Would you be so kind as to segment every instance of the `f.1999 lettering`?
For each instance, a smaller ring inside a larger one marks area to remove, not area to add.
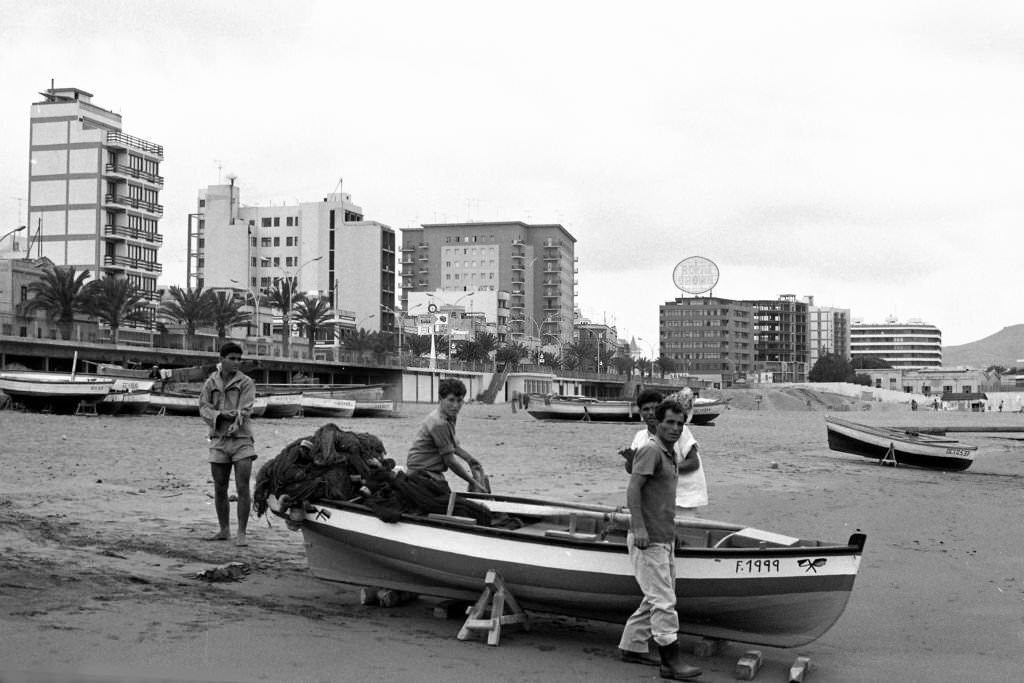
[[[780,561],[777,559],[759,559],[751,560],[736,560],[735,573],[740,574],[750,574],[772,572],[780,572]]]

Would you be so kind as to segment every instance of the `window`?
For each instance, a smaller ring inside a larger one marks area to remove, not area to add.
[[[274,237],[273,240],[273,246],[275,247],[279,247],[280,245],[280,237]]]
[[[197,248],[201,249],[205,247],[205,239],[203,238],[197,238]]]
[[[269,217],[263,217],[261,220],[261,227],[271,227],[271,218]]]
[[[968,385],[964,385],[961,390],[965,393],[972,393],[972,386]]]
[[[263,237],[260,241],[260,246],[263,247],[271,247],[272,245],[272,239],[268,237]]]
[[[944,385],[943,388],[943,393],[953,393],[953,387],[950,385]]]
[[[290,216],[286,218],[286,227],[293,227],[293,217]]]
[[[256,247],[257,245],[257,241],[255,237],[251,237],[250,240],[250,244],[252,247]]]
[[[273,226],[275,227],[279,227],[280,225],[280,217],[274,217],[273,220]]]
[[[251,267],[257,267],[257,261],[256,257],[252,257],[251,260]]]
[[[280,258],[278,257],[274,257],[273,260],[273,266],[276,267],[280,267]]]

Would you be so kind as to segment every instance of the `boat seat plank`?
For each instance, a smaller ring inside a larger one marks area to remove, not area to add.
[[[596,541],[599,539],[599,535],[595,533],[576,532],[572,531],[556,529],[549,529],[544,532],[545,537],[574,540]]]
[[[476,525],[477,523],[476,519],[469,517],[448,514],[434,513],[430,513],[426,515],[428,519],[439,521],[444,521],[467,525]]]

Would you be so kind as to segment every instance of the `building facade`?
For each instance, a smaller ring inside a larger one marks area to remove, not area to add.
[[[880,324],[867,324],[856,320],[851,326],[851,359],[870,357],[881,358],[894,368],[933,368],[942,366],[942,342],[941,331],[935,326],[913,319],[901,324],[893,317]]]
[[[659,312],[659,347],[661,356],[675,362],[675,371],[688,375],[709,378],[731,384],[755,370],[755,345],[754,308],[752,303],[714,297],[682,297],[661,305]]]
[[[444,291],[446,298],[454,298],[471,291],[500,291],[508,293],[508,325],[497,327],[499,340],[526,343],[532,337],[545,346],[563,343],[572,339],[577,263],[574,251],[575,239],[563,226],[556,224],[533,225],[515,221],[470,223],[424,224],[420,228],[402,229],[401,270],[403,306],[407,311],[411,292]]]
[[[785,294],[774,300],[756,300],[748,302],[754,307],[755,355],[762,374],[771,376],[771,382],[806,382],[808,367],[808,312],[809,304],[805,301],[799,301],[795,295]]]
[[[813,306],[813,298],[808,298],[807,333],[808,371],[813,368],[819,359],[826,354],[832,354],[848,360],[851,354],[850,319],[850,309]]]
[[[210,186],[199,192],[196,212],[189,218],[188,285],[237,290],[242,297],[247,291],[253,297],[285,278],[295,278],[298,292],[316,292],[329,299],[337,321],[345,321],[345,326],[394,332],[396,328],[396,234],[388,225],[365,219],[361,208],[353,204],[349,194],[333,193],[319,201],[270,206],[246,206],[240,203],[240,187],[234,183]],[[270,337],[281,322],[279,317],[264,316],[257,334]]]
[[[160,170],[164,157],[161,145],[123,133],[120,115],[93,105],[91,94],[77,88],[51,88],[41,93],[44,99],[31,105],[30,152],[26,247],[24,257],[47,258],[56,265],[69,265],[79,270],[88,269],[94,278],[105,276],[126,279],[147,295],[147,322],[126,324],[121,333],[122,340],[152,340],[158,300],[157,279],[163,269],[158,255],[163,241],[158,228],[164,211],[159,196],[165,182]]]

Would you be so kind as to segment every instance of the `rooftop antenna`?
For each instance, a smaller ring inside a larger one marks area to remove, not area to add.
[[[223,161],[218,159],[213,161],[217,165],[218,171],[218,184],[221,184],[222,180],[222,175]]]
[[[229,208],[230,224],[235,225],[235,205],[234,186],[237,176],[233,173],[229,173],[227,177],[230,183],[229,198]]]

